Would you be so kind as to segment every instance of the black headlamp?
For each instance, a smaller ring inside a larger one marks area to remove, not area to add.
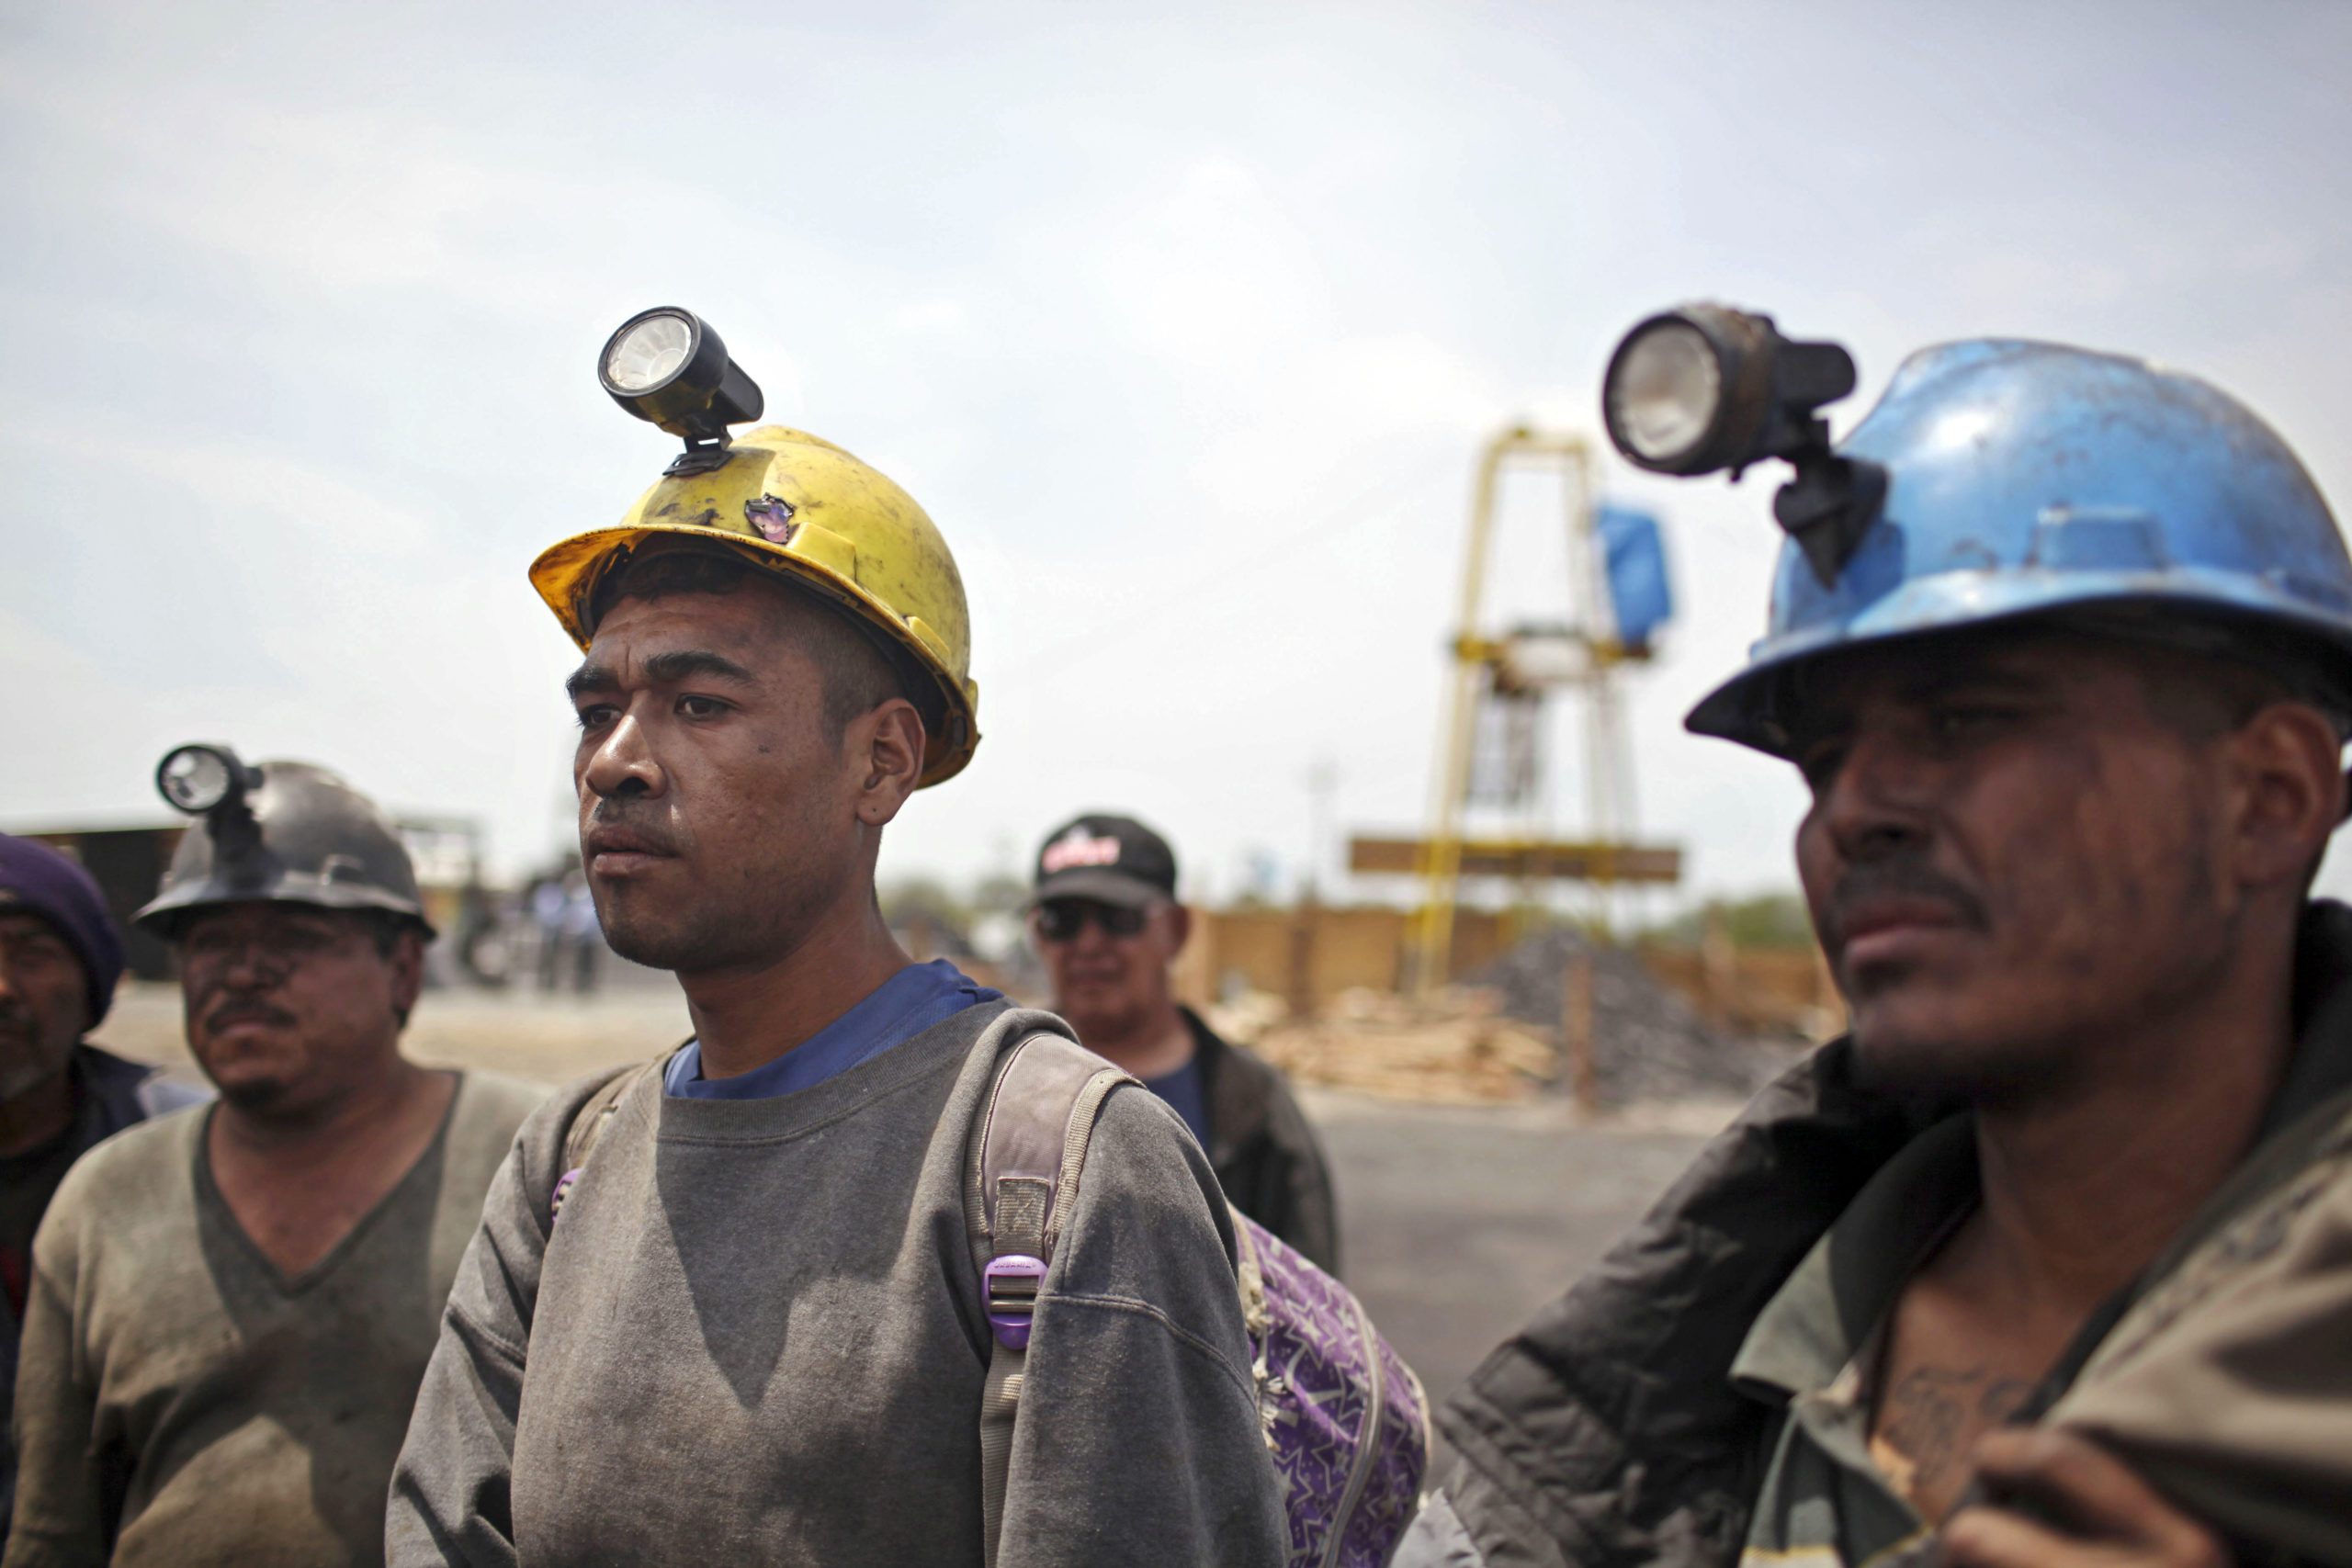
[[[1824,586],[1831,584],[1874,517],[1884,496],[1886,472],[1876,464],[1837,457],[1831,450],[1827,423],[1816,411],[1853,391],[1857,376],[1851,355],[1838,343],[1792,341],[1781,336],[1771,317],[1698,303],[1657,314],[1637,324],[1620,343],[1603,377],[1603,421],[1612,442],[1630,461],[1653,471],[1688,477],[1727,469],[1735,479],[1750,464],[1769,457],[1787,460],[1797,473],[1774,499],[1775,516],[1799,544]]]
[[[156,770],[155,782],[159,792],[172,807],[191,816],[205,817],[220,857],[234,862],[260,848],[260,829],[246,797],[264,784],[261,770],[243,762],[232,749],[224,745],[195,743],[180,746],[166,753]]]
[[[674,476],[707,471],[725,462],[728,426],[758,419],[764,408],[761,389],[729,358],[720,336],[691,312],[673,306],[642,311],[623,324],[607,341],[598,359],[598,375],[605,390],[625,410],[686,441],[686,451],[666,470]]]

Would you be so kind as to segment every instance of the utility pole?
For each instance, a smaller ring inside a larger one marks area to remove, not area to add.
[[[1306,870],[1291,919],[1290,934],[1288,1003],[1293,1017],[1311,1017],[1316,1009],[1315,962],[1320,922],[1319,880],[1329,837],[1332,800],[1338,785],[1338,768],[1327,754],[1318,757],[1306,773],[1309,812]]]
[[[1318,755],[1307,771],[1306,779],[1309,800],[1308,836],[1304,897],[1309,901],[1317,901],[1321,871],[1329,863],[1333,810],[1340,776],[1337,763],[1327,751]]]

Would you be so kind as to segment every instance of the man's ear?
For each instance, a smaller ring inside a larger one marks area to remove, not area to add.
[[[423,932],[411,926],[401,931],[389,960],[392,972],[390,983],[392,1011],[403,1029],[420,998],[424,977],[426,942]]]
[[[2249,887],[2303,879],[2324,852],[2330,836],[2346,817],[2347,783],[2342,761],[2343,745],[2331,722],[2313,706],[2281,701],[2265,708],[2225,738],[2236,815],[2231,826],[2238,853],[2240,880]]]
[[[1168,917],[1172,945],[1171,953],[1181,954],[1187,943],[1192,931],[1191,910],[1181,902],[1174,902],[1170,907]]]
[[[889,823],[918,785],[922,768],[926,737],[919,712],[907,699],[892,697],[852,721],[845,738],[845,750],[864,769],[855,810],[859,822],[876,829]]]

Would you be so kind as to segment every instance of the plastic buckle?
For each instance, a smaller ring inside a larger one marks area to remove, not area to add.
[[[993,1258],[983,1270],[987,1297],[987,1314],[997,1341],[1008,1349],[1024,1350],[1029,1343],[1034,1306],[1048,1265],[1035,1257],[1014,1254]]]
[[[550,1225],[554,1224],[567,1197],[582,1173],[582,1169],[577,1168],[564,1173],[558,1181],[553,1191],[550,1211]]]

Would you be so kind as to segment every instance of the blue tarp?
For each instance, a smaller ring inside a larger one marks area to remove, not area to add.
[[[1604,504],[1597,509],[1596,525],[1603,551],[1606,580],[1620,641],[1629,648],[1645,648],[1658,626],[1672,617],[1672,594],[1657,518],[1647,513]]]

